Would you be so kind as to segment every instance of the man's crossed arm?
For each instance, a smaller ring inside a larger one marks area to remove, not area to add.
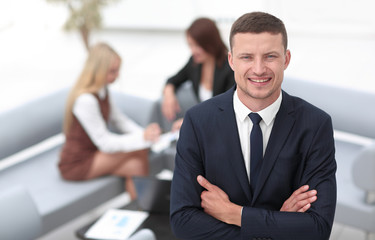
[[[201,206],[204,210],[204,212],[219,220],[228,224],[232,224],[241,227],[242,206],[232,203],[229,198],[227,194],[217,186],[212,184],[206,179],[202,176],[200,174],[197,178],[198,183],[207,190],[201,193]],[[309,190],[309,185],[305,185],[293,192],[293,193],[283,204],[280,211],[297,212],[304,212],[308,210],[311,206],[311,204],[317,200],[317,190]]]

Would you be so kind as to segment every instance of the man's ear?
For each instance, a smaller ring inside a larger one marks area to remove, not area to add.
[[[291,54],[290,50],[286,50],[285,57],[284,70],[286,70],[290,62],[291,58]]]

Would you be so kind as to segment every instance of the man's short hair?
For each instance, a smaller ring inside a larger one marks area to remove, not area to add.
[[[252,13],[247,13],[243,15],[234,22],[231,29],[230,36],[230,45],[231,51],[233,46],[233,38],[235,34],[240,33],[260,33],[267,32],[273,34],[277,34],[282,33],[282,39],[285,51],[287,50],[288,39],[287,38],[287,33],[283,22],[278,18],[270,14],[262,12],[250,12]]]

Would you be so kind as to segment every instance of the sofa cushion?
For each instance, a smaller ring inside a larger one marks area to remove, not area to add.
[[[144,98],[137,96],[123,93],[116,91],[111,92],[112,99],[115,105],[130,118],[142,126],[145,127],[152,122],[157,122],[158,118],[158,113],[157,102],[153,100]]]
[[[336,86],[290,78],[285,78],[283,84],[283,89],[290,94],[300,97],[327,112],[332,118],[334,129],[371,138],[375,138],[375,128],[368,126],[373,126],[375,121],[375,111],[368,111],[373,108],[373,103],[375,103],[375,94],[368,92]]]
[[[59,133],[62,131],[62,122],[65,103],[68,91],[67,89],[63,89],[29,102],[19,107],[0,113],[0,159],[7,157],[46,139]]]
[[[57,166],[58,156],[61,146],[56,147],[32,157],[26,161],[21,162],[4,170],[0,171],[0,189],[5,189],[17,185],[22,185],[27,189],[34,200],[40,215],[42,216],[43,224],[43,234],[53,229],[108,200],[118,195],[124,191],[124,186],[123,181],[120,177],[108,176],[88,181],[78,182],[74,182],[66,181],[61,178]]]

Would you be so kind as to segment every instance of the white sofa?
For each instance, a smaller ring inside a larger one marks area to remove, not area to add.
[[[63,141],[62,133],[62,122],[67,93],[67,89],[63,89],[20,106],[11,110],[0,113],[0,164],[32,147],[46,141],[53,139],[55,143],[45,149],[37,151],[19,162],[0,169],[0,186],[1,192],[21,187],[30,195],[31,205],[35,205],[41,220],[41,229],[38,235],[43,235],[56,228],[124,192],[123,179],[113,176],[102,177],[94,180],[79,182],[67,181],[61,178],[57,166],[61,145]],[[113,96],[116,103],[125,113],[141,125],[145,126],[151,122],[158,120],[158,113],[159,109],[156,101],[117,92],[113,92]],[[156,174],[165,168],[164,153],[157,153],[150,152],[150,174]],[[8,231],[20,229],[18,224],[7,224]],[[14,212],[15,217],[22,218],[24,213],[20,212]],[[5,233],[5,229],[0,228],[0,240]],[[2,215],[0,219],[7,217]],[[56,141],[56,137],[61,140]]]

